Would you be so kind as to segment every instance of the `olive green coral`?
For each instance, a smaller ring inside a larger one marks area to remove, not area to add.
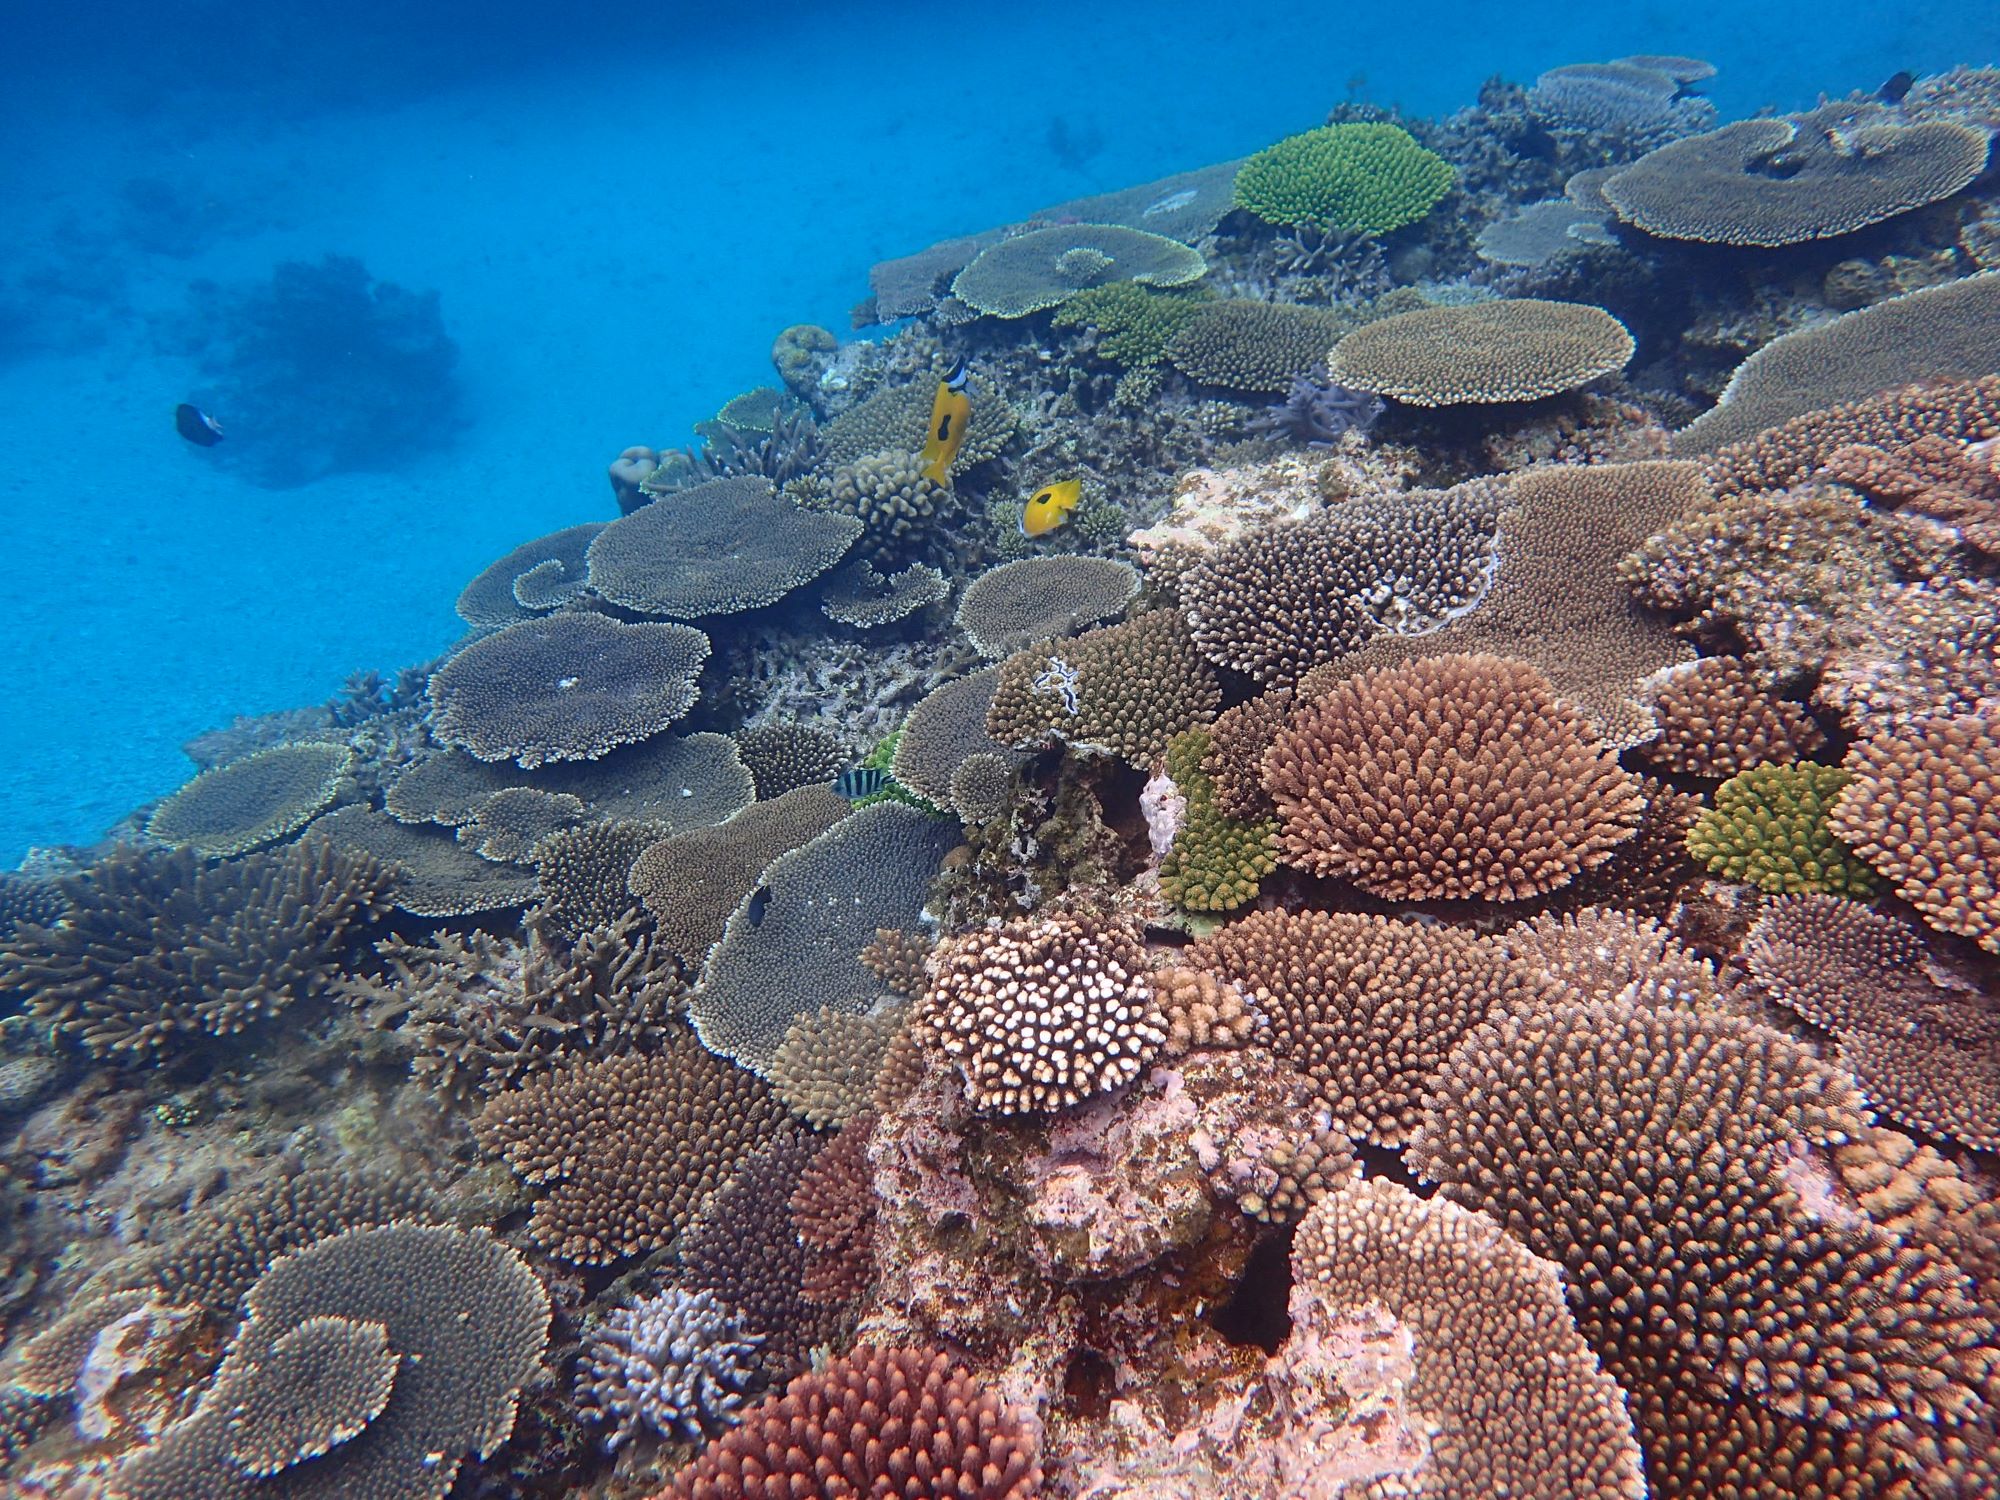
[[[1731,778],[1718,789],[1715,807],[1702,814],[1687,835],[1688,851],[1713,873],[1778,894],[1824,893],[1865,897],[1873,891],[1874,879],[1869,869],[1838,842],[1827,822],[1827,811],[1852,774],[1839,767],[1803,762],[1753,767]]]
[[[1387,123],[1352,123],[1327,126],[1290,136],[1250,156],[1236,175],[1235,196],[1238,206],[1273,224],[1321,226],[1384,233],[1423,219],[1453,185],[1453,169],[1443,158],[1421,146],[1407,131]]]
[[[1200,312],[1206,300],[1198,291],[1157,291],[1137,282],[1123,281],[1083,290],[1058,306],[1050,321],[1054,327],[1088,327],[1096,333],[1095,353],[1101,359],[1130,369],[1159,364],[1175,336]]]
[[[1228,816],[1217,806],[1215,782],[1201,769],[1213,739],[1206,729],[1192,728],[1169,740],[1166,755],[1167,773],[1186,802],[1182,823],[1160,867],[1160,887],[1169,900],[1190,911],[1228,911],[1245,905],[1257,895],[1260,881],[1277,866],[1277,820],[1271,816],[1246,821]]]

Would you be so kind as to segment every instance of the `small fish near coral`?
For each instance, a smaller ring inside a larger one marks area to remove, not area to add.
[[[180,436],[190,443],[204,447],[212,447],[222,441],[224,434],[221,425],[201,408],[189,403],[180,403],[175,410],[175,427]]]
[[[1081,480],[1071,479],[1052,483],[1035,491],[1024,505],[1019,524],[1020,533],[1031,538],[1040,537],[1062,525],[1081,499]]]
[[[940,486],[949,484],[951,469],[963,442],[969,422],[971,405],[966,389],[969,372],[963,359],[957,361],[940,381],[934,398],[926,440],[921,456],[922,473]]]
[[[842,772],[833,783],[833,790],[836,796],[848,801],[855,801],[884,792],[893,783],[889,773],[877,767],[855,766]]]

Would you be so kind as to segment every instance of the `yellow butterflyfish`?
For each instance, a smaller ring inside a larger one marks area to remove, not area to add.
[[[1081,498],[1081,480],[1070,479],[1051,483],[1036,491],[1025,503],[1019,523],[1021,533],[1029,537],[1038,537],[1062,525]]]
[[[966,391],[968,372],[964,361],[959,359],[939,383],[934,399],[926,441],[921,456],[921,472],[938,485],[949,484],[951,469],[963,441],[970,416],[971,404]]]

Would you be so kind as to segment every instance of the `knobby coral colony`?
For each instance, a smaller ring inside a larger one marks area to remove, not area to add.
[[[1699,60],[1653,55],[1571,63],[1435,121],[1353,105],[1259,152],[963,235],[875,268],[857,339],[801,324],[776,336],[776,381],[727,403],[697,452],[629,448],[612,468],[617,503],[524,542],[467,583],[463,645],[390,689],[238,724],[193,743],[201,773],[95,851],[45,851],[0,885],[0,1489],[121,1496],[1031,1496],[1971,1500],[2000,1484],[2000,382],[1999,70],[1961,70],[1787,119],[1719,120]],[[1053,527],[1020,525],[1027,496],[1073,483],[1082,500]],[[1560,252],[1505,248],[1548,219]]]

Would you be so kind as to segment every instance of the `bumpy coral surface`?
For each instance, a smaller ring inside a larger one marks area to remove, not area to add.
[[[1300,710],[1264,756],[1264,782],[1278,809],[1284,858],[1313,873],[1347,878],[1364,890],[1396,900],[1478,897],[1514,901],[1555,889],[1604,859],[1636,829],[1643,804],[1636,779],[1621,770],[1578,712],[1560,701],[1534,668],[1498,657],[1435,658],[1341,682]]]
[[[1175,737],[1168,746],[1165,768],[1186,801],[1182,823],[1160,867],[1161,889],[1170,901],[1191,911],[1226,911],[1241,907],[1255,897],[1261,880],[1277,868],[1277,821],[1268,816],[1250,820],[1234,819],[1219,809],[1214,784],[1201,767],[1210,748],[1208,732],[1194,728]]]
[[[1622,368],[1635,351],[1631,335],[1619,321],[1598,307],[1533,299],[1506,299],[1463,306],[1421,309],[1378,320],[1344,337],[1333,350],[1328,370],[1339,383],[1419,406],[1528,401],[1574,389]]]
[[[1669,772],[1724,778],[1759,764],[1799,762],[1823,746],[1826,736],[1803,708],[1773,697],[1761,687],[1741,657],[1707,657],[1671,675],[1652,701],[1659,735],[1642,749],[1647,760]]]
[[[1385,232],[1422,219],[1453,184],[1453,170],[1445,160],[1420,146],[1409,133],[1396,126],[1364,123],[1333,125],[1288,137],[1246,159],[1235,180],[1236,203],[1269,223],[1322,225]]]
[[[297,830],[332,802],[356,763],[352,751],[343,745],[307,742],[271,747],[203,773],[167,799],[147,820],[147,834],[168,844],[190,846],[206,856],[231,856],[268,844]]]
[[[938,1049],[962,1074],[968,1098],[981,1111],[1007,1113],[1060,1108],[1131,1081],[1167,1039],[1140,949],[1129,932],[1067,917],[1014,923],[995,932],[972,934],[944,945],[934,960],[934,979],[923,1005],[922,1022]]]
[[[1016,654],[1001,666],[986,721],[987,732],[1005,745],[1030,745],[1048,737],[1110,751],[1140,768],[1161,760],[1171,736],[1212,718],[1221,697],[1213,669],[1198,652],[1185,622],[1177,612],[1156,609],[1123,624],[1091,631],[1072,641],[1047,643]]]
[[[588,1338],[576,1375],[576,1402],[587,1419],[612,1425],[602,1444],[611,1451],[644,1430],[701,1443],[732,1426],[759,1381],[755,1359],[762,1337],[745,1334],[711,1294],[668,1287],[659,1293],[612,1310]]]
[[[1701,815],[1687,835],[1689,851],[1715,874],[1775,893],[1827,892],[1866,896],[1875,886],[1869,871],[1844,848],[1829,825],[1829,810],[1851,777],[1843,768],[1805,763],[1759,766],[1735,775],[1717,790],[1715,806]]]

